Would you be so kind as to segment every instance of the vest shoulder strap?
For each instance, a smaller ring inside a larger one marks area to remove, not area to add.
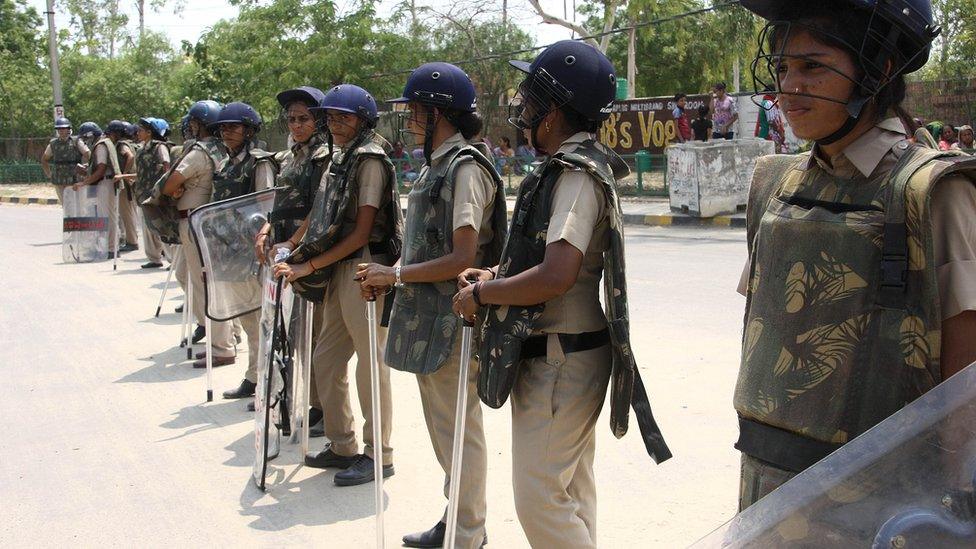
[[[460,166],[467,162],[474,161],[486,172],[496,185],[502,181],[491,160],[475,146],[467,146],[458,149],[449,160],[448,166],[444,178],[445,181],[453,181],[457,170]]]
[[[280,168],[280,163],[277,161],[275,153],[270,152],[259,148],[253,148],[250,152],[251,156],[255,158],[256,163],[260,163],[265,162],[270,163],[275,173],[277,173]]]

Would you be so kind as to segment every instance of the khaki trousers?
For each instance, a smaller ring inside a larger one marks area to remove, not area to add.
[[[53,186],[56,192],[59,202],[59,203],[63,205],[63,196],[66,185],[60,185],[54,184]]]
[[[165,249],[168,259],[172,260],[169,247],[165,246],[158,235],[150,229],[143,215],[142,220],[142,228],[143,246],[147,259],[151,262],[162,263],[162,255]]]
[[[189,224],[186,219],[180,219],[179,230],[183,248],[183,254],[186,259],[187,274],[192,282],[192,313],[200,324],[205,323],[205,291],[203,279],[203,268],[199,253],[190,235]],[[211,321],[210,332],[206,334],[211,344],[214,357],[235,357],[234,339],[231,329],[231,322]]]
[[[752,457],[746,454],[742,454],[741,461],[739,507],[740,512],[758,501],[780,486],[781,486],[798,474],[778,468],[768,463]]]
[[[108,208],[109,228],[109,238],[108,240],[109,252],[115,251],[115,244],[118,240],[119,218],[119,205],[115,197],[115,184],[113,180],[109,179],[103,179],[97,185],[107,187],[110,195]]]
[[[175,277],[185,293],[187,286],[187,273],[186,250],[185,246],[179,245],[165,245],[168,246],[165,248],[167,255],[171,262],[171,268],[176,268]],[[178,249],[180,255],[179,259],[174,266],[172,262]]]
[[[536,549],[561,548],[596,548],[596,491],[593,470],[595,447],[594,428],[604,401],[610,374],[610,346],[564,355],[556,334],[549,337],[547,357],[525,361],[512,393],[513,484],[517,514],[530,545]]]
[[[349,392],[348,363],[355,352],[356,358],[356,383],[360,408],[364,418],[363,433],[364,453],[375,460],[373,433],[369,328],[366,316],[366,303],[361,297],[359,284],[353,280],[359,259],[341,261],[337,266],[323,302],[314,307],[313,326],[312,379],[314,386],[312,406],[322,409],[325,435],[331,440],[333,450],[340,455],[349,456],[359,453]],[[392,464],[392,449],[390,442],[392,427],[392,400],[389,369],[383,357],[386,341],[387,329],[378,326],[378,359],[380,367],[380,404],[382,428],[382,458],[384,464]],[[382,296],[376,300],[377,312],[382,311],[384,300]]]
[[[455,549],[476,549],[481,547],[485,534],[486,506],[487,454],[480,400],[477,391],[479,363],[472,357],[469,367],[465,436],[463,443],[462,466],[459,491],[457,530]],[[445,498],[449,494],[460,361],[461,334],[459,330],[452,353],[439,370],[430,374],[417,376],[424,415],[435,455],[445,474],[444,489]],[[446,522],[446,509],[441,521]]]
[[[132,245],[138,245],[138,234],[137,230],[138,220],[138,215],[136,203],[134,199],[129,200],[129,192],[124,184],[120,184],[119,207],[119,213],[125,234],[126,243]]]
[[[260,309],[236,318],[240,324],[247,337],[248,355],[248,361],[245,373],[245,379],[253,383],[257,382],[257,366],[259,357],[260,329],[261,310]]]

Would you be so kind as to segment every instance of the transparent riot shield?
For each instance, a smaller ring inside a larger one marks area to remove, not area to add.
[[[288,419],[289,377],[293,369],[294,346],[287,329],[293,309],[294,295],[290,287],[285,285],[283,278],[273,279],[271,269],[263,269],[263,299],[260,326],[259,358],[257,368],[257,383],[255,391],[255,459],[253,469],[253,477],[256,485],[264,491],[268,461],[279,455],[281,433],[289,430]]]
[[[769,547],[828,548],[868,547],[877,548],[944,548],[976,547],[976,368],[973,364],[771,493],[698,542],[694,547],[765,548]]]
[[[225,321],[259,309],[262,305],[261,280],[259,276],[262,265],[255,256],[253,249],[255,237],[266,222],[268,214],[273,208],[276,189],[270,189],[239,197],[207,204],[193,210],[189,217],[190,226],[205,269],[206,316],[214,321]]]
[[[308,302],[294,294],[290,317],[287,326],[293,357],[289,378],[287,403],[289,412],[290,442],[300,442],[304,445],[308,441],[304,438],[305,422],[309,405],[308,398],[310,387],[311,360],[310,351],[312,345],[311,322],[311,308]]]
[[[63,198],[63,247],[62,254],[64,262],[82,262],[103,261],[107,259],[110,250],[109,239],[109,213],[114,197],[111,185],[100,184],[89,185],[77,190],[69,186],[64,189]]]

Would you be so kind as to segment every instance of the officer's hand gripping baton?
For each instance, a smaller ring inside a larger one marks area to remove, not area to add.
[[[458,504],[464,440],[466,427],[466,410],[468,393],[467,389],[474,323],[465,319],[463,321],[461,351],[453,442],[446,529],[443,548],[454,549],[457,527]]]
[[[376,305],[376,298],[374,293],[367,302],[367,316],[369,327],[370,359],[372,410],[373,449],[376,519],[376,548],[384,548],[383,490],[383,458],[382,419],[380,401],[380,366],[378,360],[378,335]]]

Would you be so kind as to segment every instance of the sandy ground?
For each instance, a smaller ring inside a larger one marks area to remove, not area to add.
[[[204,373],[190,368],[178,346],[180,291],[171,291],[161,318],[152,318],[166,272],[138,269],[144,259],[138,251],[124,256],[114,274],[109,263],[65,264],[62,259],[59,207],[0,205],[0,272],[6,288],[0,309],[4,395],[0,400],[0,546],[295,546],[370,547],[373,542],[373,487],[335,488],[332,473],[301,467],[298,446],[286,443],[271,469],[269,491],[262,493],[249,481],[254,451],[251,416],[244,411],[244,402],[219,400],[219,391],[236,386],[242,376],[246,345],[240,346],[239,364],[214,370],[218,401],[206,404]],[[645,454],[635,426],[621,441],[611,437],[605,412],[599,421],[596,472],[599,485],[599,538],[602,548],[686,547],[735,514],[739,458],[732,447],[737,431],[730,400],[737,370],[743,300],[734,290],[745,256],[744,231],[726,229],[628,228],[628,279],[632,297],[633,343],[654,410],[676,457],[657,467]],[[400,535],[432,526],[442,511],[441,476],[423,422],[414,378],[394,371],[394,449],[397,474],[386,482],[386,543],[398,547]],[[511,485],[510,412],[485,409],[489,451],[489,547],[527,547],[514,511]]]

